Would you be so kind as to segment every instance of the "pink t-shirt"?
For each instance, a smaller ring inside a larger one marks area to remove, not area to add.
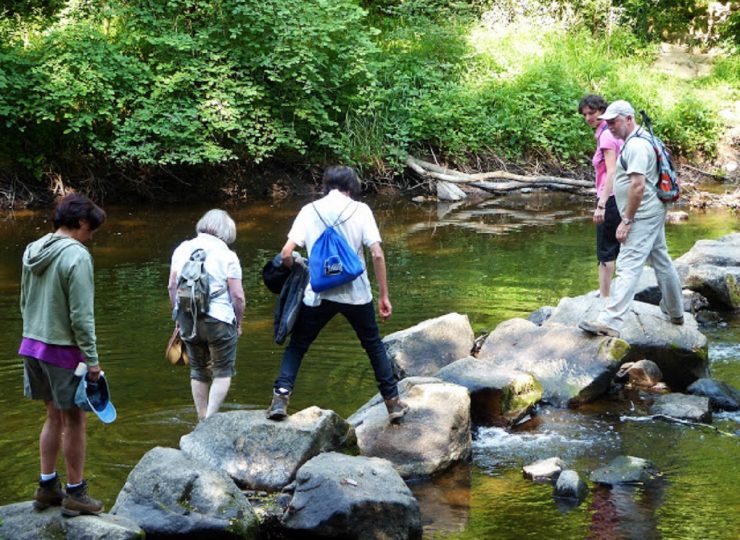
[[[619,156],[623,141],[614,137],[607,127],[606,121],[602,121],[595,131],[596,145],[596,150],[592,159],[592,163],[594,167],[596,175],[596,181],[597,197],[601,197],[607,175],[607,171],[603,151],[607,149],[614,150],[615,156]]]

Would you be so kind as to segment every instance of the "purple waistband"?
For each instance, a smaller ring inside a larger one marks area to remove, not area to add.
[[[18,353],[20,355],[34,358],[56,366],[68,369],[75,369],[80,362],[85,362],[85,357],[77,346],[57,345],[52,345],[33,339],[24,337],[21,342]]]

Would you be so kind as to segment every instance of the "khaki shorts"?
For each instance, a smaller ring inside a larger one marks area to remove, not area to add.
[[[235,324],[225,323],[209,316],[198,318],[196,329],[196,337],[192,339],[182,339],[190,360],[190,375],[191,379],[209,383],[215,378],[230,378],[236,374],[235,365],[238,336]]]
[[[81,377],[74,375],[74,370],[63,368],[29,357],[24,357],[24,396],[37,400],[52,401],[56,409],[66,410],[75,408],[75,394]]]

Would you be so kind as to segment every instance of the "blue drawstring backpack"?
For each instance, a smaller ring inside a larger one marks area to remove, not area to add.
[[[341,233],[335,228],[348,220],[354,213],[354,210],[347,219],[341,220],[343,212],[349,207],[350,202],[342,211],[336,221],[332,224],[327,223],[320,214],[314,205],[312,205],[322,223],[326,227],[314,244],[309,255],[309,271],[311,288],[316,292],[320,292],[337,287],[352,281],[364,272],[364,268],[357,253],[353,251]]]

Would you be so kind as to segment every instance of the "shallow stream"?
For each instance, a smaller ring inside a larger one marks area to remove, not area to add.
[[[481,429],[476,435],[473,460],[430,481],[411,484],[424,512],[425,538],[481,539],[486,538],[738,538],[740,529],[739,439],[705,429],[639,420],[643,406],[637,395],[620,400],[605,400],[576,411],[542,408],[535,419],[511,433],[498,429]],[[384,335],[452,311],[467,314],[477,335],[492,329],[500,322],[597,288],[590,207],[557,194],[534,193],[505,199],[490,199],[475,205],[416,204],[397,198],[370,199],[384,239],[394,316],[380,328]],[[162,354],[171,330],[166,286],[170,253],[182,239],[192,236],[195,222],[208,207],[107,207],[110,218],[90,245],[95,262],[97,329],[101,359],[120,418],[109,426],[89,418],[87,474],[93,495],[102,498],[110,509],[133,466],[153,446],[177,447],[179,438],[193,428],[195,420],[186,369],[167,365]],[[50,230],[47,212],[19,212],[0,217],[0,383],[0,468],[3,480],[0,505],[31,499],[38,470],[38,433],[44,418],[41,405],[22,398],[22,365],[16,353],[21,334],[18,298],[21,253],[26,244]],[[306,199],[278,203],[256,202],[228,208],[239,228],[235,249],[243,265],[247,308],[245,329],[239,346],[236,375],[224,409],[262,409],[268,404],[282,349],[271,341],[274,297],[261,283],[260,267],[280,248],[296,212]],[[327,327],[304,361],[291,407],[294,411],[315,404],[347,417],[376,392],[371,368],[345,320],[338,318]],[[536,459],[558,455],[583,476],[622,453],[652,460],[665,475],[649,489],[592,490],[585,502],[575,508],[556,505],[547,486],[523,480],[520,467]],[[671,256],[683,255],[699,238],[715,238],[740,229],[738,216],[719,210],[691,214],[688,223],[667,226]],[[727,325],[708,330],[713,376],[740,388],[740,318],[726,316]],[[740,416],[722,415],[713,424],[730,434],[739,429]]]

